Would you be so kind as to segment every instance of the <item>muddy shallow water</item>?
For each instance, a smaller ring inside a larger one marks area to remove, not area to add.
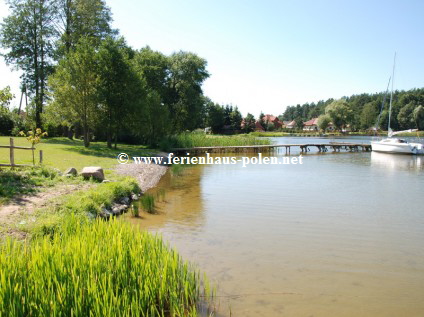
[[[374,153],[336,153],[316,154],[312,152],[304,156],[303,165],[250,165],[244,168],[240,164],[199,166],[186,169],[180,177],[164,176],[158,187],[166,190],[165,200],[158,204],[158,215],[143,214],[141,219],[128,218],[143,229],[159,233],[188,260],[196,264],[218,286],[217,299],[220,316],[367,316],[423,316],[424,306],[424,157],[397,156]],[[279,142],[293,143],[293,140],[280,138]]]

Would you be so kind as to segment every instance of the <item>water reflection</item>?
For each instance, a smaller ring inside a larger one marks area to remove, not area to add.
[[[203,203],[200,183],[202,174],[203,166],[197,166],[184,169],[180,175],[173,175],[169,170],[163,177],[156,188],[149,190],[148,193],[156,197],[156,214],[152,215],[141,211],[141,218],[136,218],[128,217],[132,222],[143,228],[147,228],[151,230],[160,230],[167,226],[173,226],[178,230],[191,230],[196,231],[204,225],[205,219]]]
[[[416,155],[407,155],[393,154],[373,152],[371,154],[371,165],[378,167],[389,169],[410,170],[415,170],[420,171],[424,169],[424,157]]]

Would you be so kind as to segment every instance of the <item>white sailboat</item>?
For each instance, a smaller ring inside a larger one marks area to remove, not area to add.
[[[400,154],[424,154],[424,144],[420,143],[411,143],[404,139],[396,138],[391,138],[394,136],[401,133],[406,132],[410,132],[417,131],[417,129],[409,129],[411,130],[393,132],[390,126],[392,105],[393,95],[393,88],[395,64],[396,54],[395,54],[393,67],[392,82],[390,101],[389,113],[388,128],[388,138],[383,139],[379,141],[375,141],[371,142],[372,151],[387,153]]]

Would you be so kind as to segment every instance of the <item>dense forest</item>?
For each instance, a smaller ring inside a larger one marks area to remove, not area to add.
[[[112,13],[103,0],[9,0],[10,15],[5,18],[0,28],[0,45],[3,50],[3,57],[8,65],[22,71],[22,90],[21,103],[28,95],[29,103],[17,109],[9,110],[8,105],[12,96],[7,87],[0,87],[0,134],[17,135],[20,131],[41,128],[51,136],[82,137],[87,147],[92,140],[104,140],[111,147],[119,141],[155,145],[165,136],[207,127],[214,133],[241,131],[248,132],[255,128],[255,117],[249,113],[244,119],[236,106],[216,104],[204,95],[202,85],[209,76],[206,60],[190,52],[181,51],[168,55],[153,50],[149,47],[135,48],[128,46],[123,36],[111,26]],[[281,120],[296,120],[300,129],[303,122],[319,116],[323,127],[331,121],[339,128],[349,125],[352,130],[367,129],[375,125],[381,112],[380,127],[387,127],[388,113],[388,101],[380,112],[385,93],[356,95],[336,101],[332,99],[315,103],[287,107],[286,111],[280,116]],[[424,127],[424,89],[415,89],[405,92],[395,92],[392,115],[392,127],[396,129]]]
[[[386,130],[388,125],[390,92],[381,92],[383,93],[353,95],[349,97],[344,97],[338,101],[331,99],[314,103],[306,103],[302,105],[291,106],[287,107],[284,113],[278,117],[283,121],[295,120],[297,122],[304,122],[313,118],[319,117],[323,118],[327,114],[331,113],[331,105],[338,104],[339,108],[343,102],[345,124],[350,126],[353,131],[366,130],[377,127]],[[396,130],[413,129],[417,128],[421,130],[424,129],[424,88],[405,91],[394,91],[393,95],[391,120],[391,129]]]

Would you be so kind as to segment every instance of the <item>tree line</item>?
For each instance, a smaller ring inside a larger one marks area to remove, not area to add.
[[[349,125],[351,131],[366,130],[375,128],[386,130],[388,126],[389,114],[389,100],[390,96],[384,92],[380,92],[382,93],[353,95],[349,97],[344,97],[339,100],[329,99],[325,101],[322,100],[316,103],[306,103],[302,105],[288,106],[283,114],[279,116],[280,120],[288,121],[295,120],[298,125],[313,118],[318,117],[321,128],[326,127],[331,120],[337,129],[341,129]],[[393,94],[391,119],[390,125],[393,130],[401,130],[415,128],[424,129],[424,88],[419,88],[406,91],[394,91]]]

